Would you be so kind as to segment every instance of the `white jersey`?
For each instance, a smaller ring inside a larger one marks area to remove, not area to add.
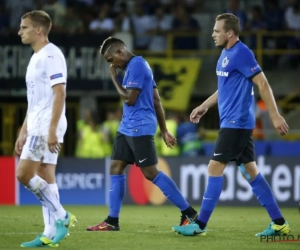
[[[27,96],[28,103],[27,122],[27,130],[28,136],[47,136],[49,133],[49,129],[52,116],[52,109],[54,97],[54,92],[52,87],[57,84],[64,83],[66,89],[67,75],[67,69],[65,57],[60,49],[52,43],[49,43],[39,51],[33,54],[28,65],[26,74]],[[67,128],[67,123],[65,113],[65,104],[57,128],[57,134],[59,142],[63,142],[63,138]]]

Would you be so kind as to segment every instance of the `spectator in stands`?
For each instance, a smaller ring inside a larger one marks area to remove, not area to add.
[[[75,6],[73,5],[78,6],[86,7],[88,6],[90,7],[94,5],[94,0],[67,0],[68,2],[68,6]]]
[[[3,7],[3,6],[0,5],[0,36],[5,35],[7,35],[9,31],[9,16],[5,11]]]
[[[300,29],[300,0],[290,0],[290,6],[286,9],[285,14],[285,22],[288,30],[293,31],[299,31]],[[289,37],[288,41],[288,45],[287,45],[289,49],[299,49],[300,47],[300,36],[296,36],[294,37]],[[299,64],[300,62],[299,55],[291,55],[289,57],[291,64],[290,66],[296,68]]]
[[[279,31],[283,30],[284,19],[283,18],[283,11],[280,9],[279,5],[278,0],[265,0],[264,14],[264,18],[267,26],[267,30],[270,31]]]
[[[47,12],[52,19],[52,30],[55,31],[61,30],[64,22],[64,18],[66,13],[66,7],[62,4],[60,3],[56,0],[46,0],[46,3],[47,4],[43,5],[42,9]]]
[[[229,0],[228,5],[228,9],[224,11],[227,13],[231,13],[235,15],[239,18],[240,22],[240,27],[242,31],[247,29],[247,24],[248,20],[246,12],[240,8],[240,0]]]
[[[133,26],[132,21],[132,17],[131,19],[128,13],[127,6],[127,4],[123,2],[118,6],[118,8],[117,13],[115,19],[114,18],[115,31],[122,32],[128,32],[132,33]]]
[[[79,18],[76,13],[76,12],[73,7],[69,7],[67,10],[67,12],[63,22],[62,28],[65,33],[70,35],[75,34],[80,34],[84,32],[84,28],[83,23]]]
[[[279,31],[283,30],[284,26],[284,14],[282,10],[279,6],[278,0],[265,0],[264,3],[264,17],[268,31]],[[282,49],[286,47],[286,37],[280,36],[265,36],[265,48],[274,49]],[[272,65],[273,69],[278,63],[278,61],[280,57],[280,55],[267,55],[264,60],[266,63],[266,65]]]
[[[251,36],[250,43],[250,48],[252,49],[256,49],[257,47],[257,37],[256,35],[258,32],[265,31],[267,27],[267,25],[264,19],[262,8],[258,5],[256,5],[251,8],[251,15],[252,17],[249,24],[249,28],[251,33],[255,35],[253,36]],[[265,43],[265,38],[264,40],[264,45]]]
[[[113,143],[120,123],[120,120],[117,113],[117,110],[113,109],[109,109],[111,110],[107,110],[106,116],[106,120],[104,122],[102,126],[102,130],[104,135],[104,142],[103,146],[105,149],[105,156],[111,156],[112,152]]]
[[[148,32],[150,36],[151,34],[151,39],[149,47],[149,50],[154,51],[165,51],[167,48],[167,34],[171,29],[172,28],[171,23],[171,19],[170,17],[165,15],[164,9],[163,6],[157,6],[155,10],[155,14],[152,18]]]
[[[174,35],[178,35],[179,36],[175,38],[173,42],[173,48],[179,50],[196,50],[199,48],[198,33],[200,30],[200,26],[195,18],[192,17],[187,11],[184,5],[177,5],[174,10],[174,18],[172,23],[172,27]]]
[[[114,31],[114,23],[113,19],[109,17],[109,13],[107,8],[101,8],[97,18],[92,21],[89,26],[90,31],[97,34],[105,34],[108,36],[110,36]]]
[[[5,5],[6,13],[10,14],[9,15],[9,26],[10,30],[12,33],[16,33],[19,29],[20,24],[20,20],[23,14],[34,9],[35,9],[35,7],[34,0],[3,0],[5,1]]]
[[[196,124],[190,122],[189,114],[185,113],[184,112],[181,116],[180,122],[177,128],[177,142],[179,146],[180,150],[180,155],[183,156],[190,156],[192,157],[201,155],[203,150],[202,148],[202,144],[201,139],[198,135],[198,129]]]
[[[256,111],[255,109],[256,115],[256,126],[253,132],[253,137],[258,140],[269,139],[274,138],[274,136],[277,136],[277,133],[274,133],[272,121],[271,121],[266,105],[262,99],[259,99],[256,104]],[[280,110],[280,108],[278,105],[278,109]]]
[[[141,0],[140,3],[142,6],[145,12],[145,14],[150,15],[150,16],[155,15],[156,10],[160,5],[161,7],[160,0]]]
[[[105,158],[105,148],[103,147],[104,139],[104,135],[98,122],[99,118],[98,114],[94,111],[87,109],[85,113],[84,120],[80,120],[77,122],[78,138],[76,153],[76,157],[83,158]]]
[[[151,20],[150,16],[146,15],[141,4],[137,3],[135,6],[135,10],[131,20],[133,29],[132,30],[134,37],[134,45],[135,49],[148,49],[150,38],[148,34],[147,34],[150,27],[150,24]]]

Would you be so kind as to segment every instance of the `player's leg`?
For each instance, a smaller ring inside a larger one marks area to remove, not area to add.
[[[52,241],[52,239],[55,235],[56,229],[55,224],[55,220],[54,216],[50,210],[46,207],[42,205],[42,210],[44,222],[44,232],[40,235],[37,236],[34,240],[29,242],[25,242],[20,245],[23,247],[42,247],[47,242],[51,242],[50,244],[53,248]],[[58,199],[58,191],[57,186],[55,183],[55,165],[45,164],[40,164],[37,168],[36,174],[47,182],[51,190]],[[54,246],[58,246],[58,243],[57,245]]]
[[[49,150],[47,144],[47,138],[43,136],[32,136],[27,139],[22,151],[21,158],[18,166],[17,173],[17,177],[20,183],[24,185],[28,190],[35,194],[36,197],[41,201],[42,205],[48,208],[53,214],[56,220],[56,235],[52,241],[52,244],[57,244],[61,239],[67,235],[68,231],[66,224],[68,227],[70,220],[70,214],[64,210],[56,196],[52,192],[47,182],[42,178],[36,174],[42,160],[49,156],[49,154],[57,160],[57,154],[52,154]],[[64,228],[61,230],[57,230],[59,227]]]
[[[116,231],[120,230],[119,223],[119,216],[123,200],[126,190],[126,180],[125,169],[128,164],[134,164],[133,154],[128,144],[124,135],[120,133],[117,133],[114,143],[112,157],[111,156],[110,177],[109,200],[109,214],[107,218],[102,222],[94,226],[87,227],[86,231]]]
[[[278,235],[287,234],[291,231],[288,224],[283,217],[273,194],[271,188],[265,179],[261,174],[258,169],[255,161],[254,144],[251,137],[241,157],[237,163],[241,172],[246,180],[250,183],[253,193],[256,197],[260,203],[267,211],[272,221],[267,229],[260,233],[256,234],[256,236],[267,235]]]
[[[243,140],[243,134],[246,131],[234,129],[221,129],[218,137],[214,151],[214,154],[208,165],[208,181],[206,189],[203,198],[199,215],[197,219],[194,224],[188,225],[184,227],[180,227],[176,226],[172,228],[177,232],[187,236],[201,234],[199,235],[206,236],[206,227],[209,220],[213,212],[219,198],[221,194],[223,185],[223,173],[227,163],[233,160],[238,158],[243,151],[247,142],[248,141]]]
[[[48,184],[52,192],[56,197],[59,201],[59,198],[58,187],[55,180],[55,173],[56,165],[48,164],[41,164],[38,169],[37,171],[37,175],[44,179]],[[42,235],[46,236],[48,239],[52,239],[55,235],[56,230],[55,223],[55,218],[53,214],[47,207],[43,206],[42,205],[42,210],[44,222],[44,231]]]
[[[179,208],[182,214],[181,218],[180,225],[184,225],[189,223],[189,220],[186,218],[191,218],[193,220],[197,217],[197,213],[189,204],[180,192],[177,186],[173,180],[163,172],[158,170],[157,167],[158,160],[153,136],[148,136],[128,137],[127,135],[126,139],[132,150],[134,154],[134,158],[136,165],[140,168],[146,179],[147,179],[157,186],[163,193],[173,204]]]

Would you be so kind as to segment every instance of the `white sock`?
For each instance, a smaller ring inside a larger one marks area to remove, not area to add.
[[[42,205],[49,209],[53,214],[56,220],[59,219],[65,219],[66,215],[66,212],[55,195],[54,195],[46,181],[39,177],[39,176],[35,175],[29,182],[27,189],[28,189],[35,194],[37,198],[41,201]]]
[[[43,206],[42,205],[42,210],[44,222],[44,230],[43,235],[47,237],[48,239],[52,239],[55,235],[56,231],[55,224],[55,219],[54,215],[47,207]],[[59,201],[59,196],[58,187],[56,183],[52,184],[48,184],[49,187],[52,192],[57,198]]]

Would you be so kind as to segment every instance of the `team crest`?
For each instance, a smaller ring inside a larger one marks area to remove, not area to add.
[[[228,65],[229,61],[227,57],[225,57],[222,62],[222,67],[226,67]]]

